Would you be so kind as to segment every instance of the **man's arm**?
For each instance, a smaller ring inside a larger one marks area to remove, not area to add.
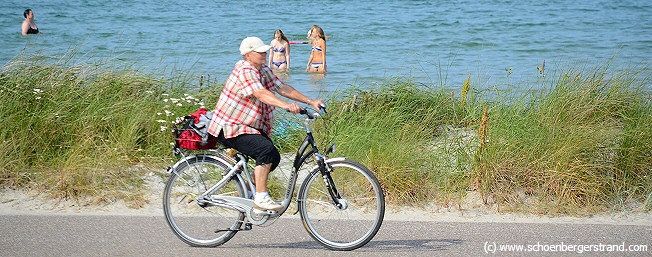
[[[298,104],[294,103],[291,104],[283,100],[278,97],[272,92],[266,89],[258,89],[253,92],[253,96],[255,97],[264,103],[272,106],[285,109],[293,113],[298,113],[302,109]]]
[[[277,92],[283,96],[293,100],[311,105],[311,106],[317,110],[319,110],[319,106],[323,104],[323,100],[313,100],[309,98],[300,92],[295,89],[291,86],[286,84],[278,89]]]

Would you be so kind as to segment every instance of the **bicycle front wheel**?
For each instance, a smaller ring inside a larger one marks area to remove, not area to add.
[[[206,156],[199,155],[193,158],[186,159],[173,170],[165,186],[163,197],[163,208],[167,223],[178,238],[189,245],[201,247],[216,247],[230,240],[239,230],[243,222],[244,214],[238,211],[218,206],[208,201],[197,198],[220,181],[231,167]],[[241,184],[236,178],[232,178],[227,184],[217,190],[213,195],[243,196],[244,192]]]
[[[314,170],[303,183],[298,194],[298,201],[299,209],[304,226],[311,236],[327,248],[334,250],[353,250],[365,245],[376,235],[382,225],[385,209],[385,202],[383,192],[377,178],[365,166],[350,160],[328,160],[327,163],[331,168],[332,185],[340,195],[340,206],[335,204],[326,186],[325,180],[318,169]]]

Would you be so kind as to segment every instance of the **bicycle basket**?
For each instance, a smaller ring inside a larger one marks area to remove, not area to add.
[[[175,141],[175,147],[179,147],[183,149],[192,150],[200,150],[216,148],[217,142],[214,137],[211,137],[207,131],[212,117],[212,113],[207,113],[204,108],[201,108],[197,111],[189,116],[185,116],[183,120],[175,125],[173,130]]]

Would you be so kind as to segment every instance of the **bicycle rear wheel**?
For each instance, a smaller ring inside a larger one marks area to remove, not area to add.
[[[189,245],[201,247],[216,247],[230,240],[239,230],[243,222],[245,215],[238,211],[217,206],[197,197],[213,186],[217,184],[229,170],[230,167],[207,156],[200,155],[183,162],[173,171],[165,186],[163,197],[163,208],[167,223],[177,237]],[[234,177],[225,185],[217,190],[213,195],[243,196],[244,192],[240,183]]]
[[[330,160],[326,163],[332,168],[331,175],[333,183],[341,197],[342,207],[335,206],[321,174],[318,170],[313,171],[303,183],[298,194],[299,209],[304,226],[311,236],[327,248],[334,250],[353,250],[365,245],[374,237],[381,227],[385,210],[385,202],[383,192],[377,178],[364,166],[354,161],[341,159],[343,160]]]

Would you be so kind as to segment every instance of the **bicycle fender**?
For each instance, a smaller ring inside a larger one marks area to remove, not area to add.
[[[327,163],[335,161],[342,161],[347,159],[344,157],[336,157],[334,158],[329,158],[325,160],[325,163]]]
[[[333,162],[342,161],[346,160],[346,157],[336,157],[334,158],[330,158],[325,160],[325,164],[328,164]],[[318,167],[319,166],[314,166],[310,171],[310,173],[317,172],[319,172]]]
[[[210,154],[199,154],[195,155],[190,155],[186,157],[181,159],[166,171],[168,172],[166,173],[170,174],[175,170],[176,170],[179,165],[183,164],[188,161],[193,159],[208,158],[216,161],[226,165],[228,167],[233,167],[233,165],[222,158],[220,158],[214,155]]]
[[[325,160],[324,163],[327,164],[334,162],[337,162],[346,160],[346,157],[336,157],[334,158],[330,158]],[[309,171],[311,174],[315,172],[319,172],[319,167],[320,166],[316,165]],[[301,189],[301,187],[298,188]]]

